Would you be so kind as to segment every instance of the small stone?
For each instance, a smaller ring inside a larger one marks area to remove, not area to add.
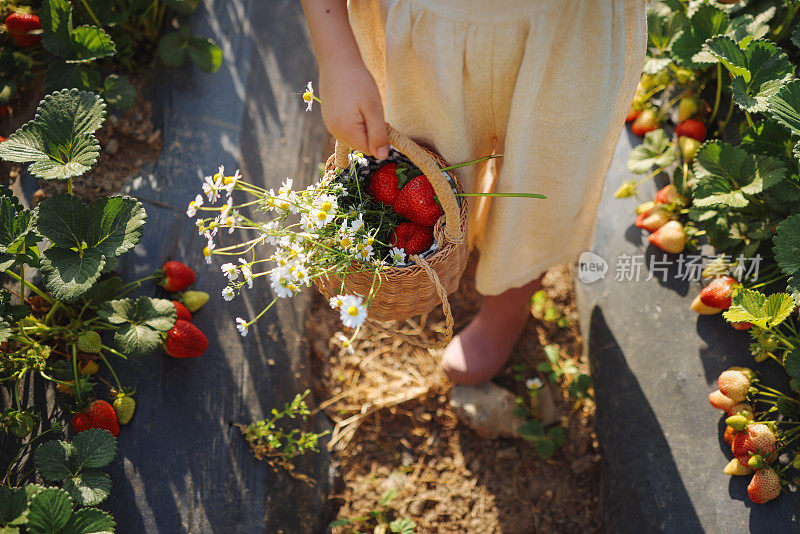
[[[474,473],[478,472],[480,469],[481,465],[480,460],[476,458],[469,463],[469,469]]]
[[[161,130],[159,129],[155,131],[147,138],[147,144],[151,146],[155,144],[160,140],[161,136]]]
[[[116,138],[111,138],[107,143],[105,149],[105,150],[108,154],[113,155],[117,153],[119,149],[119,143]]]
[[[519,455],[518,450],[514,447],[506,447],[508,448],[501,449],[495,454],[495,458],[500,460],[507,459],[517,459]]]
[[[560,418],[560,414],[556,405],[551,391],[548,385],[544,384],[538,391],[536,398],[532,396],[530,401],[531,409],[538,414],[540,420],[544,426],[548,426],[558,422]]]
[[[500,437],[520,438],[519,429],[523,420],[513,415],[513,410],[517,407],[514,394],[490,381],[476,386],[456,385],[451,391],[449,404],[461,422],[470,428],[479,436],[494,439]]]

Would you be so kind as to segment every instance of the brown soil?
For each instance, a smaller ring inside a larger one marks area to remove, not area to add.
[[[568,439],[552,458],[543,461],[527,441],[483,439],[459,423],[447,403],[451,385],[438,364],[439,353],[417,349],[367,327],[358,338],[355,354],[348,354],[336,338],[341,325],[322,297],[316,297],[308,324],[315,377],[315,394],[334,423],[352,418],[354,433],[341,435],[334,457],[343,483],[331,497],[340,507],[337,518],[365,518],[371,511],[385,510],[390,518],[407,518],[417,522],[416,532],[467,533],[598,532],[598,444],[592,429],[594,406],[589,400],[572,416],[568,415],[574,403],[561,386],[554,397]],[[571,324],[565,327],[532,316],[509,366],[495,381],[522,396],[526,390],[511,368],[524,363],[526,377],[542,376],[534,366],[544,360],[543,345],[555,343],[564,355],[572,355],[582,372],[588,372],[588,363],[583,360],[569,267],[565,266],[549,270],[543,289]],[[458,328],[464,326],[479,307],[480,298],[473,288],[472,261],[458,291],[451,299]],[[437,332],[444,327],[440,310],[428,315],[426,330]],[[376,520],[360,522],[353,530],[337,526],[333,532],[373,532]],[[393,489],[397,494],[385,507],[378,503],[382,496]],[[400,327],[408,333],[418,331],[419,324],[409,321]]]

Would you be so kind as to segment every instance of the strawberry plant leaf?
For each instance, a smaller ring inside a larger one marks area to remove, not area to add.
[[[42,41],[43,46],[51,53],[62,58],[68,62],[79,63],[87,62],[114,55],[116,48],[110,36],[101,28],[94,26],[81,26],[77,28],[73,28],[72,8],[67,0],[46,0],[42,5],[39,14],[43,32]]]
[[[746,195],[755,195],[785,179],[787,171],[782,162],[776,158],[764,157],[758,159],[741,148],[714,139],[703,144],[696,155],[693,168],[696,180],[693,190],[694,205],[701,207],[723,204],[730,207],[739,208],[749,205],[749,201]]]
[[[764,314],[763,306],[766,298],[761,292],[745,289],[733,297],[731,307],[723,313],[723,317],[730,322],[749,322],[764,329],[767,329],[768,317]]]
[[[58,62],[54,61],[49,64],[46,72],[45,81],[45,89],[48,91],[56,91],[64,88],[94,91],[101,85],[102,79],[99,71],[94,65],[83,63],[72,63]]]
[[[70,497],[66,491],[58,488],[45,488],[34,494],[30,500],[26,526],[30,533],[52,533],[61,532],[69,521],[72,514],[73,505]]]
[[[773,238],[773,251],[776,261],[783,272],[788,275],[794,275],[800,271],[800,214],[795,214],[782,221],[776,230],[776,234]]]
[[[84,469],[105,467],[114,459],[117,449],[117,439],[109,432],[102,429],[89,429],[82,432],[78,433],[71,443],[72,448],[71,453],[67,456],[73,473],[78,473]]]
[[[556,448],[556,444],[552,440],[548,439],[543,439],[536,442],[535,448],[537,453],[542,459],[546,459],[551,457],[555,452]]]
[[[17,523],[20,518],[27,509],[27,496],[24,488],[20,488],[12,489],[4,485],[0,484],[0,527],[7,526]]]
[[[792,139],[786,135],[785,129],[777,122],[773,120],[766,120],[755,123],[753,128],[748,127],[742,135],[740,146],[751,154],[755,154],[768,155],[778,157],[788,157],[792,149]],[[798,115],[798,124],[800,124],[800,115]],[[774,98],[770,100],[770,104]]]
[[[47,179],[65,179],[83,174],[95,164],[99,153],[99,143],[93,135],[105,119],[105,104],[98,96],[89,92],[66,89],[46,96],[37,109],[35,118],[24,125],[0,145],[0,158],[8,161],[30,163],[29,171],[37,177]]]
[[[800,349],[794,349],[785,355],[784,361],[784,365],[787,373],[792,378],[800,380]]]
[[[132,249],[140,241],[146,217],[146,212],[141,203],[127,196],[113,196],[100,198],[92,202],[85,211],[87,226],[84,240],[90,245],[99,248],[106,257],[117,257]]]
[[[163,35],[159,41],[157,49],[157,55],[166,66],[180,66],[185,62],[187,54],[186,39],[179,31],[173,31]]]
[[[799,24],[794,27],[794,28],[791,35],[791,41],[796,47],[800,48],[800,24]]]
[[[75,28],[71,34],[72,42],[72,55],[65,60],[69,63],[82,63],[96,60],[105,57],[109,57],[114,55],[116,51],[115,45],[111,38],[105,31],[100,28],[91,26],[83,26]]]
[[[768,296],[763,306],[764,314],[769,317],[771,327],[781,323],[791,314],[795,307],[795,303],[791,295],[784,293],[775,293]]]
[[[162,340],[161,333],[169,330],[173,326],[176,319],[176,314],[174,306],[169,300],[141,297],[136,300],[130,299],[123,299],[104,302],[98,309],[98,314],[113,324],[119,324],[120,327],[115,334],[115,341],[122,351],[133,356],[139,356],[148,354],[159,347]]]
[[[728,36],[715,36],[705,42],[704,47],[726,67],[733,78],[732,89],[734,102],[742,109],[750,113],[766,111],[769,99],[778,92],[782,84],[792,79],[793,67],[788,57],[778,46],[766,40],[753,40],[743,49]]]
[[[131,107],[134,103],[136,96],[136,90],[125,77],[114,74],[108,76],[105,80],[102,94],[105,101],[112,106],[118,109],[126,109]]]
[[[4,321],[0,320],[0,342],[4,342],[11,338],[13,332],[9,323]]]
[[[112,485],[109,475],[96,470],[87,470],[64,480],[62,488],[69,493],[75,502],[83,506],[93,506],[99,504],[109,496]]]
[[[60,481],[72,476],[73,472],[67,464],[67,458],[72,448],[70,444],[62,441],[54,440],[43,444],[36,449],[35,456],[35,464],[39,472],[45,480],[52,481]]]
[[[641,174],[649,172],[654,166],[665,167],[676,161],[679,155],[679,151],[676,145],[670,141],[663,129],[659,129],[647,133],[644,138],[643,143],[637,146],[630,154],[627,163],[627,168],[631,173]]]
[[[44,276],[47,287],[56,299],[66,302],[74,302],[84,293],[89,290],[99,277],[105,263],[105,257],[99,249],[86,249],[81,251],[59,247],[51,247],[42,254],[41,271]]]
[[[769,99],[768,106],[769,113],[774,119],[787,128],[795,135],[800,135],[800,79],[796,79],[787,83],[775,94]]]
[[[755,16],[748,13],[742,15],[731,19],[727,34],[739,43],[744,39],[759,39],[764,37],[770,32],[769,22],[774,16],[777,10],[775,5],[762,11]]]
[[[680,66],[695,70],[705,67],[715,62],[715,58],[703,49],[703,45],[710,37],[724,33],[728,30],[729,22],[729,17],[725,11],[709,4],[702,4],[691,17],[690,24],[675,37],[670,46],[670,52],[672,56]]]
[[[0,254],[15,254],[21,251],[21,247],[32,241],[25,238],[33,231],[36,222],[32,212],[24,209],[17,199],[6,186],[0,186]]]
[[[74,512],[61,534],[113,534],[116,525],[111,515],[105,511],[95,508],[82,508]]]
[[[545,434],[544,429],[542,425],[539,421],[531,419],[519,427],[519,431],[522,438],[529,441],[535,441],[542,438]]]

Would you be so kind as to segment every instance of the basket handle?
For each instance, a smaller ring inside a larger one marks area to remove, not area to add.
[[[446,224],[444,228],[445,237],[452,243],[463,243],[464,237],[464,232],[461,226],[459,205],[449,183],[446,179],[438,164],[415,142],[386,123],[389,142],[394,148],[407,157],[420,169],[430,182],[435,192],[444,212]],[[336,140],[334,163],[336,167],[345,168],[349,165],[348,156],[350,148]]]

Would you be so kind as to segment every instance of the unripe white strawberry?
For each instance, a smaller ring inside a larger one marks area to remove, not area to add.
[[[718,378],[718,385],[719,389],[722,393],[738,402],[745,400],[751,383],[749,378],[741,371],[729,369],[720,374]]]
[[[677,221],[670,221],[648,236],[648,241],[665,252],[677,254],[681,252],[685,249],[686,241],[686,234],[683,225]]]

